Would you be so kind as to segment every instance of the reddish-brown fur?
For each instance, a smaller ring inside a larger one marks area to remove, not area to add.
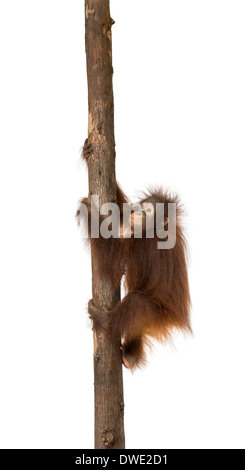
[[[181,207],[177,198],[157,190],[149,193],[140,202],[150,202],[154,205],[159,202],[165,203],[165,209],[168,203],[176,203],[177,210],[176,243],[173,249],[158,249],[156,244],[159,240],[155,232],[154,238],[138,238],[102,239],[90,239],[99,262],[101,276],[112,278],[117,286],[120,281],[125,272],[125,281],[126,295],[107,316],[103,315],[103,322],[100,312],[94,311],[91,315],[95,328],[105,330],[113,337],[121,336],[124,364],[128,367],[133,368],[144,365],[146,361],[146,348],[150,343],[150,338],[160,340],[170,338],[172,331],[176,329],[191,332],[190,317],[190,299],[186,258],[186,244],[181,223]],[[123,203],[129,201],[118,185],[117,190],[119,207],[121,212]],[[89,202],[86,198],[81,201],[90,209]],[[86,158],[86,146],[85,142],[84,158]]]

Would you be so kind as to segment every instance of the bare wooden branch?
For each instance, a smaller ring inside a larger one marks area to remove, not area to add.
[[[93,146],[93,153],[88,162],[89,182],[89,188],[90,194],[99,195],[101,204],[108,202],[116,202],[115,155],[114,124],[114,106],[112,80],[112,54],[111,27],[114,22],[110,16],[110,7],[109,0],[85,0],[85,35],[87,66],[88,92],[88,137]],[[102,333],[97,334],[94,330],[94,380],[95,402],[95,449],[116,448],[123,449],[125,445],[124,434],[124,410],[122,368],[120,345],[120,338],[113,342]],[[101,310],[111,310],[120,299],[120,285],[116,289],[110,280],[101,278],[98,270],[97,261],[94,255],[92,246],[92,282],[93,304]]]

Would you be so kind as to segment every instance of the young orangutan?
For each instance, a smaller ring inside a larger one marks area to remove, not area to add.
[[[112,337],[121,337],[122,345],[122,359],[125,366],[131,369],[146,364],[146,346],[150,344],[150,338],[160,340],[170,338],[172,331],[176,329],[191,332],[190,317],[190,299],[186,259],[186,244],[180,220],[182,213],[178,198],[158,190],[145,196],[138,204],[138,210],[131,215],[131,236],[127,238],[122,238],[122,226],[120,230],[121,237],[105,239],[101,237],[97,239],[90,238],[99,261],[101,276],[110,276],[118,286],[124,273],[125,279],[126,296],[109,312],[101,312],[89,301],[89,312],[95,329],[105,331]],[[170,249],[158,249],[159,238],[157,234],[155,210],[158,203],[164,203],[164,228],[167,229],[170,222],[167,211],[169,203],[176,203],[176,242],[174,247]],[[117,184],[118,205],[120,209],[120,225],[123,220],[122,215],[123,205],[128,199]],[[146,238],[146,221],[147,217],[151,218],[154,228],[153,238]],[[83,157],[87,160],[93,151],[91,143],[90,145],[86,139],[83,150]],[[89,199],[82,199],[81,202],[87,206],[89,215],[89,223],[91,220],[91,207]],[[142,223],[142,238],[134,238],[136,228]],[[76,215],[80,217],[80,210]]]

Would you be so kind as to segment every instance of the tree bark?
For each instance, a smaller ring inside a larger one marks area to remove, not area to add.
[[[114,22],[110,16],[110,0],[85,0],[85,36],[87,67],[88,93],[88,137],[93,146],[93,153],[88,162],[89,188],[90,195],[100,195],[100,206],[107,202],[116,202],[115,153],[114,124],[114,106],[112,80],[113,69],[112,64],[112,54],[111,27]],[[120,339],[112,341],[102,333],[94,333],[94,377],[95,421],[95,449],[121,449],[125,448],[124,429],[124,412],[122,366],[120,346]],[[116,290],[111,281],[100,277],[96,258],[93,252],[93,244],[91,244],[92,274],[92,283],[93,305],[102,310],[111,310],[120,299],[120,285]]]

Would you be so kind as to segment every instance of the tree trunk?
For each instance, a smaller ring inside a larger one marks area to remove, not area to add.
[[[112,64],[112,54],[111,27],[114,22],[110,16],[110,5],[109,0],[85,0],[85,33],[88,88],[88,137],[93,146],[93,153],[88,162],[89,186],[90,195],[100,195],[100,205],[107,202],[116,202],[115,153],[114,126],[114,106],[112,80],[113,69]],[[95,403],[95,449],[123,449],[125,445],[124,434],[124,412],[122,366],[120,346],[120,338],[116,341],[112,341],[102,333],[97,334],[94,330],[94,381]],[[98,270],[97,261],[92,249],[92,282],[93,304],[101,310],[111,310],[120,299],[120,285],[116,290],[111,281],[100,277]]]

